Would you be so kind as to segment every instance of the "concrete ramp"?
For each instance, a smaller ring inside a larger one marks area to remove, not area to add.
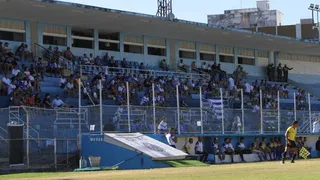
[[[154,139],[145,135],[138,133],[105,133],[104,136],[104,141],[111,144],[136,152],[142,153],[150,157],[154,160],[175,160],[184,159],[187,155],[187,154],[181,151],[161,142]]]

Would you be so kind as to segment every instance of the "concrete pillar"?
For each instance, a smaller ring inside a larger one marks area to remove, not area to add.
[[[99,31],[96,29],[94,29],[93,33],[94,41],[93,42],[94,46],[93,44],[94,48],[93,46],[94,50],[94,57],[96,57],[99,53],[98,54],[99,48]]]
[[[148,38],[145,36],[143,36],[143,41],[144,55],[144,59],[143,60],[144,64],[146,64],[148,59],[147,56],[148,58]]]
[[[268,64],[270,64],[274,63],[274,52],[272,51],[267,52],[269,53],[268,60]]]
[[[174,41],[176,40],[172,41],[171,46],[172,56],[174,53],[174,57],[175,58],[171,59],[171,67],[175,68],[175,69],[177,68],[177,64],[179,60],[179,41]]]
[[[200,62],[200,44],[198,43],[196,43],[196,64]]]
[[[170,40],[168,39],[164,40],[166,41],[166,60],[169,60],[170,58],[171,49],[170,48]]]
[[[66,27],[67,31],[67,47],[68,47],[72,48],[72,36],[71,38],[72,34],[72,27],[70,26],[68,26]]]
[[[120,32],[120,39],[119,37],[120,41],[120,59],[123,59],[124,55],[124,34]]]
[[[234,48],[234,64],[236,68],[238,64],[238,48],[234,47],[233,50]]]
[[[219,47],[217,44],[215,47],[215,53],[216,51],[215,57],[216,63],[219,64],[220,62],[219,51]]]

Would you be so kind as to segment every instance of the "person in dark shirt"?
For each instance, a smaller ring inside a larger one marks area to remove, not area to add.
[[[278,82],[282,82],[283,66],[282,68],[281,64],[280,62],[277,68],[277,78]]]

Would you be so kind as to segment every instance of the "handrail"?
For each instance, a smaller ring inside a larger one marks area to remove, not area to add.
[[[106,69],[104,68],[108,68],[108,73],[110,73],[110,70],[120,70],[120,72],[125,73],[129,73],[142,72],[150,73],[154,76],[159,76],[164,74],[167,76],[178,76],[176,75],[182,76],[188,78],[194,78],[196,79],[202,77],[202,79],[206,78],[210,78],[210,75],[206,74],[189,73],[179,72],[168,71],[154,70],[136,69],[129,68],[111,67],[106,66],[90,65],[80,65],[80,68],[83,69],[86,67],[102,68],[100,70],[105,72]],[[156,75],[159,74],[161,75]],[[116,71],[115,73],[117,73]]]
[[[5,129],[0,126],[0,130],[2,130],[6,133],[8,133]],[[0,135],[0,139],[5,140],[3,141],[8,142],[6,139],[1,136]]]

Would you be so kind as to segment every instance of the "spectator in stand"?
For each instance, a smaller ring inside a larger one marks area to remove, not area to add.
[[[160,68],[164,71],[168,71],[169,69],[167,63],[165,59],[163,59],[160,64]]]
[[[225,161],[225,155],[223,151],[221,151],[221,147],[219,141],[219,139],[218,138],[214,138],[214,141],[212,145],[213,149],[213,153],[214,155],[218,155],[218,157],[223,164]]]
[[[164,119],[159,123],[158,128],[158,133],[160,134],[164,134],[168,132],[168,128],[167,119],[166,118],[162,118]]]
[[[75,90],[74,86],[73,81],[70,77],[66,85],[68,93],[68,97],[72,97],[73,96],[74,88]]]
[[[64,102],[60,99],[59,95],[56,95],[56,97],[52,102],[52,107],[55,108],[59,108],[65,106],[66,106]]]
[[[201,66],[201,71],[206,72],[207,72],[207,69],[206,62],[203,62]]]
[[[188,69],[187,65],[184,64],[183,59],[180,59],[179,64],[178,62],[178,67],[179,69],[185,71],[183,72],[187,72],[188,71],[187,67]]]
[[[145,66],[143,62],[141,62],[139,66],[140,72],[140,74],[147,74],[147,72],[145,70]]]
[[[51,99],[50,98],[50,94],[48,93],[46,93],[45,98],[43,100],[43,104],[45,108],[52,108]]]
[[[89,61],[91,65],[94,65],[94,58],[92,53],[90,53],[89,56]]]
[[[283,69],[281,65],[281,63],[279,63],[277,69],[277,78],[278,82],[282,82],[283,78]]]
[[[130,67],[127,61],[126,62],[126,58],[122,58],[124,59],[121,61],[121,67],[124,68],[130,68]]]
[[[59,85],[61,89],[64,89],[67,83],[67,80],[65,76],[61,76],[60,80],[60,84]]]
[[[109,60],[111,59],[108,52],[106,52],[105,56],[103,58],[103,64],[104,66],[108,66],[109,64]],[[113,55],[112,58],[114,58]]]
[[[283,80],[284,82],[288,82],[288,74],[289,70],[290,70],[294,69],[292,68],[287,67],[286,63],[285,66],[283,68]]]
[[[20,43],[22,44],[16,49],[16,51],[15,55],[19,57],[20,59],[21,62],[23,55],[24,57],[24,53],[25,49],[24,50],[25,46],[24,43]]]
[[[230,155],[231,161],[231,163],[234,163],[234,157],[233,159],[235,152],[235,151],[232,145],[231,140],[230,138],[225,138],[224,141],[223,145],[224,149],[224,153],[228,155]]]
[[[315,121],[313,123],[313,131],[311,132],[315,133],[319,133],[320,131],[320,120],[319,119],[315,119]]]
[[[16,76],[20,74],[20,71],[16,65],[12,70],[12,76]]]
[[[7,59],[9,57],[14,58],[14,53],[13,55],[12,50],[9,46],[9,43],[7,42],[5,42],[3,49],[4,54]]]
[[[73,53],[71,51],[70,47],[67,47],[67,49],[64,53],[64,57],[68,60],[72,61],[74,65],[75,59]]]
[[[230,90],[234,89],[235,85],[234,79],[233,79],[232,75],[230,75],[228,80],[229,82],[229,90]]]
[[[88,56],[86,55],[88,54],[84,54],[83,57],[83,63],[86,65],[91,65],[91,63]]]
[[[234,122],[232,124],[232,132],[236,132],[234,133],[239,134],[241,133],[241,128],[242,126],[241,121],[239,116],[235,116],[234,118]]]

